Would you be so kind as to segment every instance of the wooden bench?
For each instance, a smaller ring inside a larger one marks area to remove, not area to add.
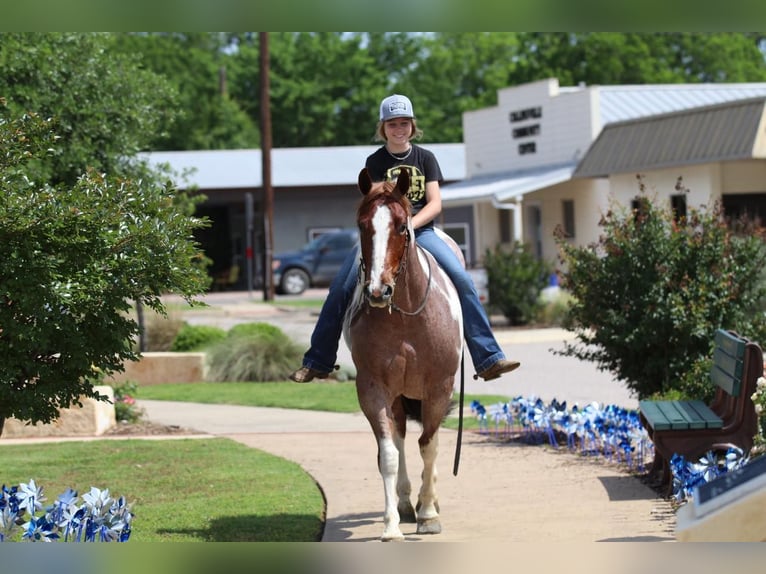
[[[715,332],[713,362],[710,373],[710,381],[717,386],[715,397],[709,406],[700,400],[682,401],[659,401],[643,400],[639,402],[639,413],[641,422],[654,444],[655,454],[650,472],[670,487],[670,460],[674,454],[683,455],[687,461],[695,461],[709,451],[724,451],[733,445],[747,452],[752,446],[754,437],[758,431],[758,419],[751,397],[755,390],[757,379],[764,373],[763,354],[759,345],[740,336],[734,332],[720,329]]]

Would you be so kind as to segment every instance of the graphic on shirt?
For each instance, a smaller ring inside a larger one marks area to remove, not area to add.
[[[407,194],[409,201],[414,205],[424,200],[425,194],[425,177],[417,167],[409,165],[398,165],[387,170],[385,176],[386,181],[395,182],[397,179],[401,170],[405,170],[409,173],[410,179],[410,187]]]

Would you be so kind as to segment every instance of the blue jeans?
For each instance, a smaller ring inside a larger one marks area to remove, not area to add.
[[[418,244],[431,253],[453,282],[457,290],[462,308],[465,340],[476,372],[480,373],[505,356],[494,336],[472,280],[449,246],[437,235],[431,227],[416,229],[415,236]],[[345,311],[353,296],[358,277],[359,267],[359,253],[356,249],[346,259],[330,287],[311,338],[311,346],[304,356],[302,365],[323,372],[329,372],[333,370],[343,326]]]

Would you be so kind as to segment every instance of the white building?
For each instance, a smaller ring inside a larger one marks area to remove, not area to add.
[[[495,245],[520,240],[532,245],[538,256],[554,262],[557,254],[553,230],[560,224],[577,245],[597,240],[599,217],[608,209],[611,198],[628,206],[639,190],[636,176],[639,172],[660,201],[682,201],[683,194],[674,188],[679,176],[690,191],[687,200],[699,205],[721,197],[728,212],[766,213],[766,172],[763,107],[766,84],[684,84],[560,87],[556,78],[499,90],[497,106],[464,113],[463,121],[467,179],[443,188],[444,224],[463,237],[472,261],[480,260],[483,253]]]

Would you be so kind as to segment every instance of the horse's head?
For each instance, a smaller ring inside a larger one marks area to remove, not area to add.
[[[373,183],[366,169],[362,169],[359,175],[358,181],[359,189],[364,196],[358,209],[357,220],[360,232],[361,256],[365,296],[372,307],[391,307],[397,278],[406,266],[408,248],[413,238],[413,232],[411,224],[411,207],[406,195],[409,188],[409,175],[404,169],[400,172],[396,183],[386,182]]]

